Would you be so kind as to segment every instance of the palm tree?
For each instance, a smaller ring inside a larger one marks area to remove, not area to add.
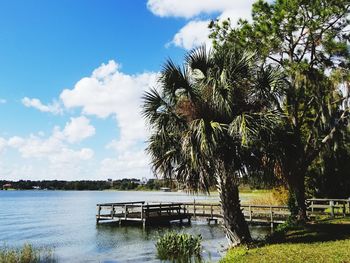
[[[270,137],[270,132],[276,124],[275,109],[284,84],[284,80],[280,73],[268,67],[255,67],[254,55],[234,48],[209,51],[203,46],[188,53],[185,58],[185,62],[181,68],[169,59],[165,64],[159,78],[159,86],[144,94],[143,101],[143,115],[149,121],[151,133],[147,150],[151,157],[155,174],[167,178],[176,179],[181,182],[191,191],[203,191],[209,194],[209,187],[216,184],[220,198],[225,230],[231,245],[236,245],[251,241],[251,236],[240,205],[238,186],[241,177],[259,164],[262,154],[257,147],[261,138]]]

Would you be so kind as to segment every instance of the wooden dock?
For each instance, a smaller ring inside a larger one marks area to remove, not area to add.
[[[185,205],[181,203],[145,203],[143,200],[138,202],[132,202],[112,203],[98,204],[97,209],[96,222],[99,223],[102,221],[114,222],[118,222],[120,225],[124,223],[142,223],[143,226],[148,225],[161,224],[168,223],[171,221],[179,221],[182,223],[184,219],[189,223],[191,219],[191,215],[186,211]]]
[[[210,203],[196,202],[194,199],[194,202],[173,202],[163,203],[159,202],[145,203],[144,201],[132,202],[111,203],[97,204],[97,209],[96,222],[117,222],[120,224],[140,223],[144,226],[149,225],[157,225],[172,222],[170,221],[189,222],[192,220],[205,220],[209,223],[217,223],[223,220],[219,203]],[[242,210],[248,223],[269,224],[273,227],[276,224],[284,223],[291,214],[287,206],[259,205],[242,204]],[[329,217],[350,215],[350,199],[307,199],[308,215],[310,218],[320,215],[329,215]]]

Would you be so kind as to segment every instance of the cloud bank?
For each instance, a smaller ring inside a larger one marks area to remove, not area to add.
[[[47,179],[64,178],[72,180],[79,178],[98,178],[102,179],[111,178],[138,177],[151,176],[148,158],[144,150],[146,140],[148,136],[148,130],[144,120],[141,115],[141,98],[144,92],[157,84],[158,72],[148,72],[132,75],[126,74],[121,71],[121,65],[112,59],[108,63],[104,63],[92,71],[91,75],[78,80],[72,88],[62,90],[57,99],[52,104],[43,104],[39,98],[24,97],[21,102],[26,107],[34,108],[42,112],[47,112],[55,115],[59,114],[63,117],[78,113],[78,116],[70,116],[64,125],[53,127],[51,133],[47,136],[42,132],[25,136],[14,136],[7,138],[0,137],[0,153],[8,151],[16,151],[22,159],[22,169],[0,162],[0,174],[6,174],[15,178],[36,178]],[[100,131],[91,123],[93,118],[100,119],[113,118],[117,129],[116,137],[107,144],[104,149],[109,154],[99,152],[104,158],[97,157],[94,150],[85,146],[88,139],[93,137]],[[38,161],[43,165],[33,165]]]

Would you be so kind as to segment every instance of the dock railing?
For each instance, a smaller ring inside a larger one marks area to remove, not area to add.
[[[308,214],[311,216],[315,216],[325,214],[327,214],[333,217],[337,215],[341,215],[343,216],[350,215],[350,198],[348,199],[325,199],[313,198],[311,199],[307,199],[306,202],[307,202]]]
[[[169,221],[174,220],[179,220],[188,219],[193,218],[194,220],[201,219],[206,219],[209,223],[214,221],[216,223],[223,218],[219,202],[209,203],[199,202],[195,200],[192,202],[169,202],[165,203],[159,202],[146,203],[145,201],[130,202],[112,203],[97,204],[97,212],[96,219],[97,223],[102,220],[117,221],[140,221],[144,223],[154,221],[159,222],[163,220]],[[243,214],[248,222],[257,223],[268,223],[272,226],[275,224],[284,223],[290,215],[289,206],[277,205],[261,205],[241,204]],[[345,216],[350,214],[350,199],[314,199],[306,199],[309,218],[319,215],[329,215],[332,217],[339,215]]]
[[[265,223],[275,224],[276,223],[283,223],[287,219],[290,214],[288,206],[259,205],[249,205],[243,204],[241,206],[243,213],[245,217],[248,222]],[[202,203],[194,201],[195,202],[190,202],[184,203],[188,213],[195,219],[205,219],[209,221],[215,220],[213,221],[221,220],[222,218],[221,208],[219,203]]]
[[[182,220],[182,218],[187,216],[187,212],[184,204],[180,203],[174,203],[170,202],[166,203],[147,203],[143,201],[138,201],[136,202],[131,202],[109,203],[97,204],[97,211],[96,220],[98,224],[101,220],[118,221],[120,223],[123,221],[140,221],[145,223],[147,219],[148,220],[158,220],[165,219],[174,218]]]

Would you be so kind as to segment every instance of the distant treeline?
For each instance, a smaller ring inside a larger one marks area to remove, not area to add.
[[[169,187],[174,186],[171,182],[155,179],[150,179],[146,182],[142,182],[137,179],[123,179],[114,181],[96,180],[97,181],[89,180],[73,181],[53,180],[44,180],[40,181],[22,180],[16,181],[0,180],[0,189],[5,188],[4,186],[10,184],[12,187],[5,187],[10,189],[27,190],[35,189],[60,190],[106,190],[111,189],[120,190],[158,190],[162,187]]]

